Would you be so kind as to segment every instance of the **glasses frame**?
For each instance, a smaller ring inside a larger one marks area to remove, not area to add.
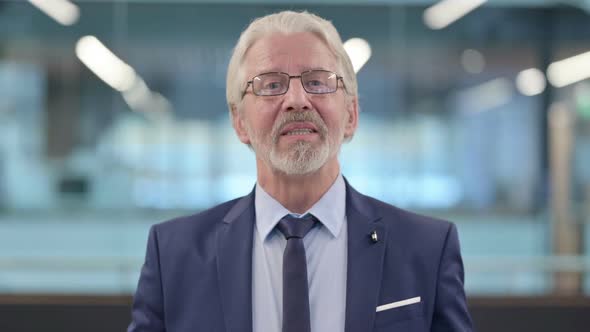
[[[333,72],[328,70],[318,69],[313,70],[308,70],[303,72],[299,75],[290,75],[284,72],[267,72],[259,74],[253,77],[248,81],[243,93],[242,98],[246,95],[249,86],[252,86],[252,93],[257,96],[266,97],[271,97],[283,95],[289,91],[291,79],[295,78],[299,78],[302,87],[306,93],[319,95],[326,94],[335,93],[340,86],[337,81],[342,81],[342,87],[344,87],[343,77]],[[278,94],[266,95],[257,94],[253,88],[253,82],[256,77],[268,74],[280,74],[288,77],[287,86],[286,90],[282,93]],[[336,87],[334,91],[326,92],[312,92],[308,91],[303,83],[302,77],[306,74],[312,72],[323,72],[330,73],[336,75]]]

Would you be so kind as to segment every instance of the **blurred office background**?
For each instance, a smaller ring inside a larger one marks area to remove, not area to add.
[[[504,0],[444,2],[421,0],[226,1],[108,0],[79,1],[0,1],[0,330],[5,331],[122,331],[129,318],[129,303],[137,282],[150,225],[180,215],[192,213],[249,192],[255,183],[254,155],[237,140],[230,125],[225,99],[225,73],[231,50],[241,32],[253,18],[283,9],[307,9],[333,21],[357,62],[361,112],[359,132],[340,154],[344,175],[360,191],[399,206],[457,222],[465,261],[466,285],[478,331],[584,331],[580,325],[590,307],[590,79],[590,0]]]

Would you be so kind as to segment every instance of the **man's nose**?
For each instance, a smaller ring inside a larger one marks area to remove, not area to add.
[[[288,91],[286,92],[284,102],[285,109],[290,111],[305,110],[311,109],[310,97],[308,93],[304,89],[301,83],[300,78],[291,78]]]

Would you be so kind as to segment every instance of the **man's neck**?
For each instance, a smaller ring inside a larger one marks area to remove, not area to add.
[[[310,209],[330,188],[338,176],[340,171],[338,161],[335,157],[317,171],[313,173],[302,175],[286,175],[275,170],[272,170],[259,160],[257,162],[258,175],[257,180],[258,184],[272,197],[293,213],[304,213]]]

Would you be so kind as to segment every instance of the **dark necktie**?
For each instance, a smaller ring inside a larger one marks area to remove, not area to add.
[[[287,244],[283,256],[283,313],[282,332],[310,332],[310,316],[306,259],[305,250],[303,243],[303,239],[307,233],[311,230],[317,220],[313,215],[306,215],[305,217],[299,218],[287,215],[278,223],[277,227],[287,240]]]

